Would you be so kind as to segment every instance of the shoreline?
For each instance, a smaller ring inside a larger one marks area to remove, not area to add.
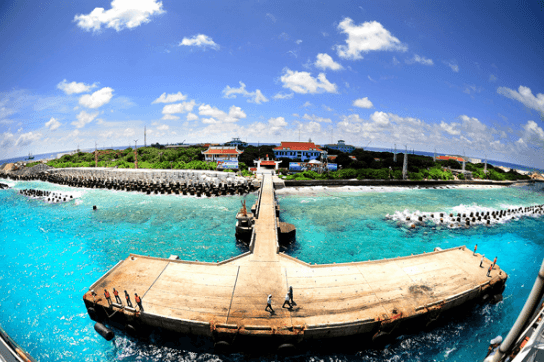
[[[385,186],[363,185],[359,186],[341,185],[333,186],[330,185],[326,186],[293,186],[275,190],[278,195],[305,195],[312,194],[316,195],[321,193],[336,192],[340,193],[347,192],[392,192],[403,191],[409,189],[490,189],[494,189],[506,187],[508,185],[446,185],[437,187],[401,186]]]

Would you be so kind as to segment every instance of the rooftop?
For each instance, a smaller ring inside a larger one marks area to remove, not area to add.
[[[242,151],[237,149],[237,147],[227,146],[210,146],[207,150],[202,152],[202,154],[241,154],[244,152]]]
[[[312,142],[281,142],[281,145],[273,149],[275,151],[289,150],[294,151],[322,151],[319,147]]]

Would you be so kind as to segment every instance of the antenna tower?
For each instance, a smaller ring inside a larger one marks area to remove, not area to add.
[[[394,154],[393,161],[396,162],[397,162],[397,152],[396,143],[394,146]]]
[[[408,159],[407,155],[408,153],[407,149],[407,145],[405,145],[405,150],[403,164],[403,168],[402,172],[403,180],[405,180],[407,179],[407,175]]]

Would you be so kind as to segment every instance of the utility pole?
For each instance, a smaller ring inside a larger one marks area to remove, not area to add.
[[[135,144],[134,155],[135,153],[135,168],[138,169],[137,154],[137,141],[139,140],[134,140]]]
[[[397,160],[397,154],[396,143],[394,146],[394,156],[393,160],[396,164]]]
[[[405,150],[403,164],[403,168],[402,172],[403,180],[405,180],[407,179],[407,175],[408,159],[407,154],[408,156],[407,145],[405,145]]]

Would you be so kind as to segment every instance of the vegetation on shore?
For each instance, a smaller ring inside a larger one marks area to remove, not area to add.
[[[393,152],[375,152],[358,149],[350,154],[331,150],[330,154],[337,156],[333,163],[338,163],[339,171],[320,173],[309,171],[288,175],[289,162],[300,162],[300,160],[282,158],[279,172],[288,180],[339,179],[402,179],[403,154],[397,154],[397,161],[393,162]],[[217,166],[215,162],[205,162],[202,153],[207,148],[194,146],[172,149],[166,149],[158,143],[150,147],[141,147],[137,149],[138,168],[147,169],[178,169],[215,170]],[[432,157],[408,154],[408,180],[446,180],[463,179],[463,174],[455,176],[450,169],[461,169],[462,165],[455,160],[441,161],[434,162]],[[124,150],[100,150],[98,158],[98,167],[135,168],[135,155],[132,147]],[[486,179],[500,181],[529,179],[529,175],[522,175],[513,170],[506,172],[489,164],[487,166],[487,174],[483,173],[484,163],[474,164],[467,162],[465,167],[467,171],[471,171],[474,179]],[[239,158],[239,164],[240,170],[244,176],[252,176],[247,167],[254,167],[253,161],[259,158],[263,159],[267,156],[274,160],[273,145],[264,145],[259,147],[251,146],[246,147],[243,154]],[[84,167],[95,167],[95,157],[94,152],[79,152],[72,155],[65,155],[58,159],[47,162],[48,165],[57,168]],[[26,167],[33,167],[40,162],[31,162]],[[349,157],[354,156],[356,160]]]
[[[396,163],[392,152],[375,152],[358,149],[348,155],[340,151],[334,151],[336,158],[334,162],[338,164],[340,170],[319,174],[313,171],[308,171],[284,177],[288,180],[338,179],[402,179],[402,173],[404,154],[398,154]],[[458,170],[462,169],[462,164],[455,160],[441,161],[434,162],[432,157],[408,154],[408,180],[444,180],[465,179],[462,174],[455,176],[451,169]],[[521,175],[512,169],[508,172],[488,164],[487,169],[487,174],[484,174],[484,163],[474,164],[466,162],[465,171],[471,171],[473,179],[484,179],[497,181],[530,179],[529,175]],[[287,174],[286,170],[282,170],[282,174]],[[354,155],[356,161],[349,157]]]

